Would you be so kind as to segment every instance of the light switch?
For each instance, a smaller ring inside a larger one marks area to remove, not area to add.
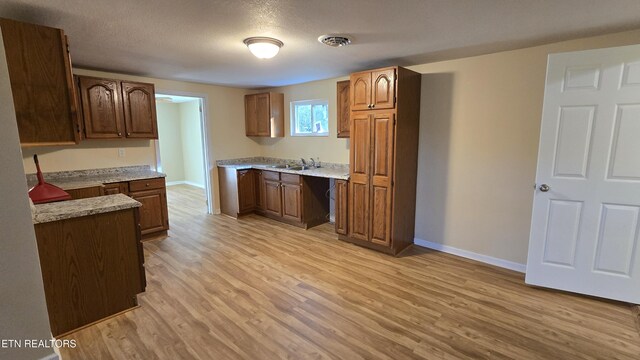
[[[125,154],[125,149],[123,148],[119,148],[118,151],[118,156],[121,157],[125,157],[126,153]]]

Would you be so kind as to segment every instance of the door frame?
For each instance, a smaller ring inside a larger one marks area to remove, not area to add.
[[[207,214],[214,214],[213,205],[214,203],[211,178],[211,174],[212,168],[210,160],[213,156],[210,152],[208,130],[208,120],[209,116],[208,111],[208,95],[204,93],[189,92],[183,91],[160,89],[156,89],[155,93],[169,95],[190,97],[199,99],[200,104],[202,111],[200,111],[200,125],[202,141],[203,163],[205,181],[205,190],[207,205]],[[161,161],[159,144],[159,140],[155,140],[156,164],[156,168],[161,167]]]

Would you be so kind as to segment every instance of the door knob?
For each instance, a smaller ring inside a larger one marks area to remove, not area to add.
[[[550,190],[550,186],[546,184],[542,184],[539,188],[540,191],[544,192],[548,192]]]

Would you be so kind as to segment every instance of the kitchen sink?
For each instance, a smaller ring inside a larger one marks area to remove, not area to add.
[[[280,169],[287,169],[295,171],[307,170],[311,168],[310,166],[302,165],[298,165],[281,164],[277,165],[274,165],[270,166],[271,168]]]

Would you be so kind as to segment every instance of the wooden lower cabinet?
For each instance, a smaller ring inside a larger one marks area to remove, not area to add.
[[[256,191],[255,174],[253,170],[243,170],[237,172],[237,177],[239,212],[240,214],[252,212],[256,206]]]
[[[125,183],[117,183],[105,184],[104,187],[104,195],[108,195],[119,194],[119,193],[127,195],[129,194],[129,188],[128,183],[124,182]]]
[[[140,220],[141,232],[144,239],[166,234],[169,229],[168,211],[165,178],[153,178],[149,179],[136,180],[127,182],[111,183],[104,185],[104,195],[123,194],[128,195],[141,203],[140,214]]]
[[[265,200],[264,213],[267,214],[278,217],[282,217],[282,199],[280,183],[278,180],[266,180],[265,178],[263,189]]]
[[[251,169],[238,170],[234,168],[224,167],[218,167],[220,189],[221,209],[222,213],[236,218],[249,213],[255,213],[300,227],[308,228],[328,221],[329,203],[326,193],[329,187],[329,179],[295,174],[282,173],[274,171]]]
[[[140,224],[141,234],[144,236],[161,232],[165,232],[169,228],[167,206],[166,193],[166,189],[154,189],[152,190],[148,190],[130,193],[129,195],[135,200],[141,203],[142,207],[140,209]]]
[[[281,183],[282,203],[282,216],[283,218],[291,221],[302,222],[302,186],[299,184]]]
[[[138,293],[144,292],[146,284],[143,257],[138,226],[138,208],[122,210],[39,224],[34,225],[52,336],[57,337],[136,306]]]
[[[262,188],[263,186],[263,175],[261,170],[254,170],[254,177],[255,183],[254,181],[255,191],[255,211],[259,213],[263,213],[265,208],[264,203],[264,193]]]
[[[101,186],[96,186],[84,188],[72,189],[66,189],[65,191],[71,196],[73,200],[80,199],[95,197],[105,195],[104,186],[100,185]]]
[[[344,235],[348,235],[348,186],[349,182],[346,180],[335,180],[335,229],[336,233]]]

